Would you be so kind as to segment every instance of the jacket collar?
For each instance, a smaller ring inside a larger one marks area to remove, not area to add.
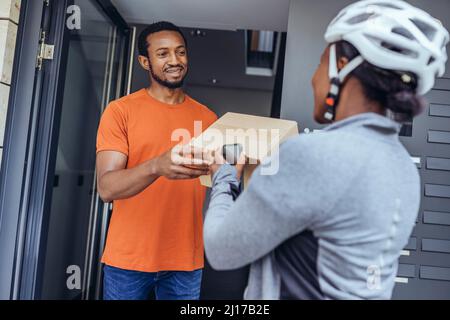
[[[343,128],[347,129],[356,129],[356,127],[363,127],[375,130],[385,134],[398,134],[401,128],[401,124],[385,116],[380,115],[372,112],[363,113],[353,116],[347,118],[333,123],[325,128],[324,131],[330,131]]]

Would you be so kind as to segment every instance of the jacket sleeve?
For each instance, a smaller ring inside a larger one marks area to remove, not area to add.
[[[322,184],[320,176],[315,172],[308,173],[309,160],[306,152],[297,153],[292,150],[297,145],[287,142],[278,153],[258,167],[253,174],[248,186],[234,202],[230,186],[238,183],[236,176],[236,170],[231,165],[223,165],[214,175],[210,203],[208,208],[204,225],[204,243],[207,258],[212,267],[219,270],[235,269],[255,261],[270,252],[280,244],[292,236],[311,226],[329,206],[323,199],[320,188]],[[274,174],[264,174],[264,170],[270,171],[269,166],[274,166]]]

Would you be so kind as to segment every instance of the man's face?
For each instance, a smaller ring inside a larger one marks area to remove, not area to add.
[[[327,122],[324,116],[325,110],[326,112],[325,102],[330,86],[329,78],[328,74],[329,62],[329,47],[327,47],[323,53],[321,57],[320,62],[312,79],[312,83],[314,95],[314,119],[319,123],[325,123]]]
[[[146,42],[150,44],[147,49],[148,55],[148,69],[150,72],[153,80],[166,87],[173,89],[181,87],[188,71],[188,60],[186,47],[183,37],[178,32],[172,31],[161,31],[149,35]]]

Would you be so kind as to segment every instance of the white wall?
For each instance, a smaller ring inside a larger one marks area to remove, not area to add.
[[[0,3],[0,165],[1,163],[6,117],[7,113],[9,96],[12,74],[13,63],[14,57],[17,31],[20,11],[21,0],[1,0]]]

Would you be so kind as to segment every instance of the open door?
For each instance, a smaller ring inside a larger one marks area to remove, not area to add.
[[[34,32],[39,43],[19,42],[19,55],[23,55],[27,47],[36,46],[38,54],[35,65],[22,66],[16,70],[18,79],[23,74],[33,75],[34,81],[30,94],[30,113],[29,122],[8,127],[5,137],[5,146],[24,145],[23,163],[16,168],[17,172],[23,171],[14,181],[8,168],[14,160],[14,148],[5,149],[6,163],[2,169],[2,206],[9,205],[7,193],[19,193],[21,205],[11,211],[3,211],[3,216],[13,215],[17,220],[16,241],[11,247],[10,299],[93,299],[101,295],[99,260],[107,224],[109,209],[99,199],[96,191],[95,174],[95,146],[97,129],[101,114],[109,102],[125,94],[127,90],[127,66],[129,59],[130,29],[109,0],[30,0],[22,2],[23,8],[20,33]],[[18,98],[13,98],[10,113],[20,107]],[[27,94],[16,80],[14,91]],[[16,132],[25,128],[28,132],[26,139]],[[40,19],[40,28],[29,30],[31,22],[36,27]],[[31,61],[31,57],[22,56],[18,59],[27,59]],[[9,281],[5,273],[1,281]]]

